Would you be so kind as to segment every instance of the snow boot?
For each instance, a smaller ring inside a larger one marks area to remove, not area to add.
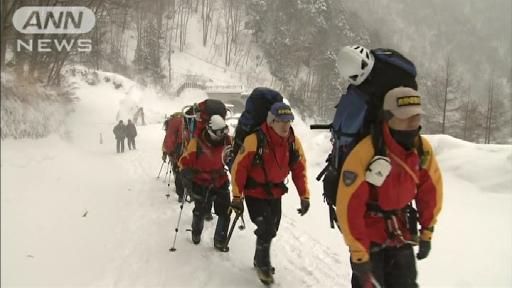
[[[209,221],[213,220],[213,216],[211,212],[212,211],[207,211],[209,212],[206,212],[204,217],[205,221]]]
[[[201,240],[201,236],[204,225],[204,220],[203,216],[198,213],[193,212],[192,229],[192,240],[195,245],[199,244]]]
[[[227,215],[223,215],[219,216],[217,221],[216,228],[214,236],[214,247],[218,250],[222,252],[228,252],[229,248],[228,247],[224,247],[227,239],[227,234],[229,227],[230,221],[230,217]]]
[[[256,247],[255,251],[254,262],[257,274],[261,282],[266,285],[270,285],[274,282],[272,270],[272,266],[270,260],[270,248],[271,240],[261,240],[259,237],[256,242]]]
[[[275,267],[271,265],[270,268],[271,273],[274,274],[275,274]],[[256,262],[254,259],[253,266],[255,268],[257,267]]]

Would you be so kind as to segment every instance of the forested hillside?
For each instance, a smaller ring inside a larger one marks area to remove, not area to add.
[[[2,70],[18,83],[29,86],[42,86],[54,97],[45,97],[45,102],[60,103],[72,103],[70,87],[66,87],[65,67],[75,65],[87,67],[92,72],[100,70],[118,73],[136,81],[144,86],[156,87],[164,96],[174,96],[184,82],[194,81],[216,85],[216,80],[200,73],[193,67],[179,64],[184,55],[200,59],[206,65],[215,65],[232,74],[233,84],[241,85],[246,92],[257,86],[269,86],[278,89],[306,116],[320,122],[329,122],[345,85],[340,79],[336,62],[339,49],[344,45],[361,44],[370,48],[387,47],[398,50],[415,62],[419,72],[420,92],[425,95],[428,113],[424,125],[424,132],[448,134],[473,142],[490,143],[510,142],[512,138],[511,77],[510,17],[505,17],[510,10],[510,4],[502,0],[484,4],[474,1],[455,0],[418,4],[411,0],[395,1],[359,1],[358,4],[342,0],[156,0],[151,2],[139,0],[74,0],[68,1],[46,0],[2,0],[2,17],[1,60]],[[24,6],[86,6],[94,12],[96,19],[95,27],[86,34],[23,34],[14,29],[11,20],[16,10]],[[48,39],[59,42],[53,42],[51,51],[39,51],[36,44],[31,51],[20,46],[18,41],[37,43]],[[2,103],[17,95],[2,80],[2,91],[8,95],[2,98]],[[77,40],[91,40],[91,50],[78,49]],[[16,136],[3,131],[12,131],[2,117],[2,137]],[[70,49],[55,49],[63,40],[73,44]],[[39,93],[20,93],[26,95],[38,95]]]

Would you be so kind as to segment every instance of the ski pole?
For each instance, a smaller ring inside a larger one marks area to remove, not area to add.
[[[175,229],[175,234],[172,246],[169,250],[171,252],[175,252],[176,250],[175,246],[177,235],[179,230],[179,226],[181,218],[184,205],[185,201],[186,202],[185,200],[187,196],[188,189],[185,189],[184,193],[184,197],[183,200],[180,205],[180,211],[179,215],[178,222]]]
[[[166,170],[166,174],[164,180],[165,183],[167,180],[167,175],[169,174],[169,170],[170,164],[168,161],[168,165]]]
[[[170,197],[170,179],[171,177],[169,172],[168,186],[167,193],[165,195],[168,200]],[[167,172],[166,174],[166,179],[167,177]],[[169,165],[168,163],[168,167],[169,169]]]
[[[244,230],[246,227],[243,215],[242,213],[241,218],[241,222],[242,222],[240,226],[239,227],[238,226],[239,230]]]
[[[160,169],[157,177],[156,178],[158,179],[161,173],[163,166],[165,162],[166,161],[163,161]]]
[[[171,171],[169,173],[168,184],[167,182],[168,186],[169,188],[170,186],[171,179],[171,175],[172,173],[174,177],[175,175],[174,176],[174,171],[171,163],[171,167],[170,169]]]
[[[230,241],[232,235],[237,222],[240,217],[241,217],[242,213],[235,211],[235,215],[236,214],[232,224],[231,225],[226,241],[224,245],[223,250],[227,250],[228,249],[228,245]]]
[[[167,194],[165,194],[165,196],[167,199],[168,201],[170,196],[171,198],[171,188],[170,184],[167,184]],[[169,183],[171,183],[171,178],[169,175]]]
[[[381,288],[381,286],[378,282],[373,275],[370,275],[370,280],[372,285],[373,283],[374,288]]]

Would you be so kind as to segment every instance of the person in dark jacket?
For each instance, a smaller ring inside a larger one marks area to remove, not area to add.
[[[116,145],[116,149],[117,153],[124,153],[124,142],[126,135],[126,127],[121,119],[118,124],[114,127],[113,132],[115,136],[116,141],[117,141]]]
[[[254,232],[257,236],[254,263],[258,276],[263,283],[267,285],[273,283],[273,269],[270,259],[270,247],[272,239],[276,236],[281,221],[281,198],[288,190],[285,181],[290,172],[300,198],[299,215],[307,214],[309,207],[309,198],[310,194],[307,182],[306,165],[306,160],[300,140],[293,132],[291,126],[294,116],[290,107],[281,101],[273,105],[268,113],[267,121],[260,126],[260,132],[256,132],[247,136],[240,151],[234,160],[231,172],[232,180],[232,190],[233,198],[231,204],[232,209],[243,212],[243,201],[245,200],[251,221],[258,227]],[[265,145],[261,157],[261,164],[255,164],[255,158],[258,152],[258,142],[263,136]],[[290,145],[296,147],[291,152]],[[256,134],[263,133],[262,137]]]
[[[129,150],[136,149],[135,142],[135,138],[137,135],[137,131],[135,126],[133,122],[129,119],[128,118],[128,123],[126,126],[126,134],[128,146]]]
[[[182,176],[183,185],[194,201],[195,206],[193,210],[192,231],[192,240],[195,245],[200,244],[204,221],[204,216],[208,209],[208,202],[213,200],[215,213],[218,217],[214,237],[214,246],[218,251],[227,252],[224,246],[227,238],[227,231],[229,226],[230,218],[228,212],[230,203],[229,186],[229,179],[224,165],[223,156],[224,149],[231,144],[231,138],[228,134],[229,129],[223,118],[218,115],[212,115],[207,127],[201,132],[199,137],[192,138],[188,144],[187,148],[179,162],[180,169]]]

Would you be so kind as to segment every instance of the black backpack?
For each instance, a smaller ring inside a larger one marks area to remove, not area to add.
[[[283,102],[283,97],[279,92],[269,88],[259,87],[253,90],[246,101],[245,107],[238,121],[235,131],[233,145],[228,157],[227,164],[228,168],[231,169],[232,164],[238,153],[246,137],[251,134],[257,131],[261,125],[266,119],[268,112],[273,104],[279,102]]]
[[[323,181],[324,199],[329,208],[330,227],[334,229],[334,223],[338,224],[336,217],[335,208],[340,175],[344,162],[354,147],[366,136],[371,135],[376,155],[386,156],[386,149],[382,135],[382,107],[385,94],[391,89],[402,86],[417,90],[416,75],[416,68],[412,62],[395,50],[379,48],[371,51],[375,59],[374,67],[366,79],[358,86],[350,85],[336,106],[336,112],[332,123],[327,125],[311,125],[311,129],[321,129],[326,128],[330,130],[333,142],[333,147],[326,160],[327,164],[315,179]],[[419,146],[420,154],[424,150]]]
[[[247,136],[256,132],[257,140],[257,145],[256,154],[253,161],[253,165],[262,165],[263,154],[267,144],[265,135],[259,128],[266,120],[268,112],[273,104],[279,102],[283,102],[283,98],[280,93],[270,88],[258,87],[253,90],[246,101],[245,108],[240,117],[236,127],[232,149],[230,151],[226,164],[230,170],[235,159]],[[295,146],[295,137],[292,127],[288,141],[289,145],[289,168],[301,158]],[[265,191],[271,196],[270,187],[270,183],[263,183]],[[265,179],[269,179],[268,178],[266,169],[262,169],[265,175]]]
[[[193,137],[198,137],[207,126],[210,119],[212,115],[219,115],[225,120],[227,113],[227,109],[225,105],[222,101],[215,99],[207,99],[201,102],[186,106],[183,109],[187,126]]]

